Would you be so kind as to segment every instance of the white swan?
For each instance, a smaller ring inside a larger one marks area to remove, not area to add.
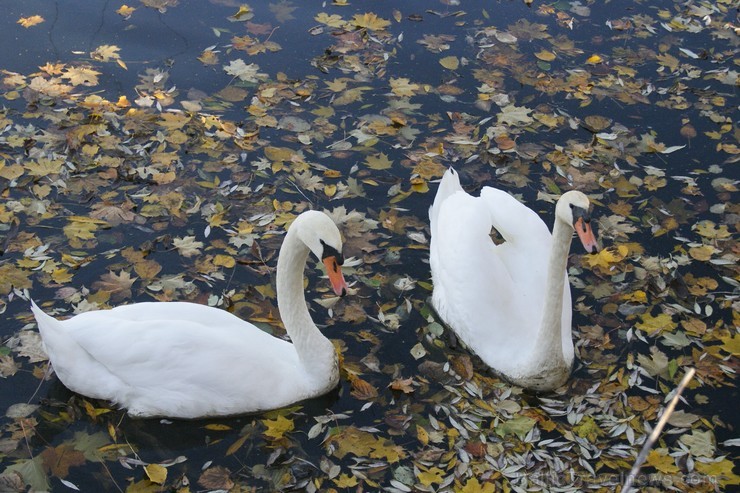
[[[223,310],[186,302],[148,302],[122,306],[109,310],[86,312],[61,322],[45,313],[32,301],[32,307],[48,356],[61,382],[71,390],[90,397],[108,400],[127,409],[130,415],[140,417],[163,416],[177,418],[193,418],[239,414],[278,408],[328,392],[338,384],[338,361],[333,344],[320,333],[310,317],[303,290],[303,272],[310,251],[324,262],[335,294],[343,296],[348,289],[339,266],[342,262],[340,233],[330,218],[322,212],[310,211],[299,214],[288,230],[281,248],[277,264],[277,296],[279,313],[293,344],[275,337]]]
[[[494,371],[516,385],[535,390],[551,390],[565,383],[570,374],[574,353],[571,331],[572,310],[570,288],[566,272],[567,258],[574,228],[588,252],[597,250],[596,240],[590,226],[589,201],[583,193],[576,191],[565,192],[556,205],[556,217],[552,234],[538,215],[506,192],[486,186],[476,198],[463,191],[457,174],[451,167],[443,177],[430,212],[431,233],[430,260],[433,283],[432,305],[441,319]],[[496,246],[489,236],[493,226],[504,239],[504,243]]]

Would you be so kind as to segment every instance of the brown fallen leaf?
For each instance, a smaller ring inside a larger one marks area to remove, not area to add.
[[[349,378],[352,386],[351,395],[357,399],[362,400],[369,400],[378,396],[378,391],[373,385],[357,376],[350,374]]]
[[[213,466],[215,467],[210,467],[204,471],[198,479],[197,483],[204,488],[210,490],[223,490],[228,491],[236,485],[230,477],[231,473],[228,468],[221,466]]]
[[[86,460],[83,453],[74,449],[70,444],[62,444],[54,448],[50,447],[44,450],[41,454],[44,467],[51,475],[64,479],[69,473],[69,468],[85,464]]]
[[[132,296],[131,286],[139,278],[135,277],[132,278],[128,272],[122,270],[118,275],[110,271],[108,273],[103,275],[100,280],[93,283],[92,288],[110,293],[110,299],[115,302],[123,300]]]
[[[401,379],[400,378],[395,380],[389,385],[391,389],[401,391],[406,394],[413,393],[415,389],[413,385],[415,379],[411,378]]]

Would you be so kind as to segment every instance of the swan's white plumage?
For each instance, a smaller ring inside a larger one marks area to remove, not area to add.
[[[148,302],[116,307],[110,310],[85,312],[62,322],[46,314],[33,302],[32,307],[50,360],[61,381],[71,390],[91,397],[110,400],[126,409],[133,416],[165,416],[179,418],[232,415],[277,408],[328,392],[338,383],[337,358],[332,343],[322,335],[312,322],[303,296],[303,270],[310,247],[321,258],[322,241],[341,252],[341,241],[337,228],[325,214],[311,211],[302,214],[294,221],[285,238],[278,262],[278,302],[285,327],[295,344],[274,337],[224,310],[186,302]],[[339,274],[337,283],[341,290],[347,287]]]
[[[566,230],[556,225],[556,248],[563,257],[561,269],[555,269],[560,281],[551,280],[550,260],[554,243],[553,236],[538,215],[506,192],[485,186],[477,198],[463,191],[456,172],[450,168],[444,175],[430,211],[431,232],[430,261],[434,286],[432,304],[442,320],[491,368],[515,384],[539,390],[550,389],[561,385],[568,378],[574,355],[571,328],[572,311],[570,289],[565,271],[565,263],[573,229]],[[497,246],[489,237],[493,226],[505,241]],[[549,298],[559,308],[545,314],[545,306]],[[547,291],[548,281],[556,287]]]

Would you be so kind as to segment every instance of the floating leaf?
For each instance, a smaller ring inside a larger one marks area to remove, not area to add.
[[[116,13],[127,19],[131,16],[136,9],[136,8],[128,6],[124,4],[116,10]]]
[[[373,169],[378,170],[382,170],[392,168],[393,162],[389,160],[385,153],[380,153],[373,156],[368,156],[365,161],[368,166]]]
[[[372,13],[367,13],[363,14],[356,14],[353,18],[352,23],[356,26],[360,28],[364,28],[375,31],[384,29],[390,25],[390,21],[380,18],[376,14]]]
[[[515,435],[521,439],[533,428],[536,423],[536,420],[527,416],[516,416],[513,418],[503,422],[496,426],[494,430],[499,436],[504,437],[511,434]]]
[[[283,438],[284,434],[294,430],[295,425],[293,421],[280,415],[274,420],[265,419],[261,422],[266,426],[266,430],[263,432],[266,437],[276,440]]]
[[[68,444],[64,443],[56,447],[47,447],[41,454],[44,467],[50,474],[59,478],[65,478],[69,473],[70,467],[82,466],[85,462],[85,457],[81,452],[76,450]]]
[[[417,475],[418,480],[422,485],[427,487],[436,484],[440,484],[444,480],[445,474],[443,470],[437,467],[433,467],[426,469],[420,469]]]
[[[448,56],[440,59],[439,63],[445,68],[451,70],[457,70],[459,66],[459,59],[455,56]]]
[[[551,52],[546,50],[543,50],[535,54],[536,58],[548,62],[553,60],[557,57],[556,56],[555,54]]]
[[[674,474],[679,472],[678,468],[675,464],[674,459],[665,453],[655,449],[650,451],[645,462],[648,465],[665,474]]]
[[[206,469],[200,476],[197,481],[199,485],[208,490],[222,490],[227,491],[232,489],[235,485],[231,478],[230,479],[231,473],[227,468],[220,466],[214,466]]]
[[[463,487],[454,489],[456,493],[495,493],[496,489],[494,483],[486,482],[481,484],[476,477],[471,477],[473,478],[468,479]]]
[[[162,484],[166,481],[167,475],[167,469],[161,465],[157,464],[149,464],[144,467],[145,472],[150,481],[157,484]]]
[[[25,28],[28,28],[42,23],[45,19],[39,15],[34,15],[27,17],[23,18],[23,17],[16,22]]]

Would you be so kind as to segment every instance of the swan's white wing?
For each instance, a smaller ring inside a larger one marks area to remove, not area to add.
[[[87,312],[62,323],[84,351],[107,370],[110,382],[122,382],[120,387],[113,385],[107,395],[101,395],[100,382],[88,389],[73,389],[89,395],[93,389],[102,397],[121,403],[135,414],[158,414],[157,408],[166,409],[169,416],[178,416],[172,409],[187,408],[189,414],[227,414],[229,404],[234,406],[233,412],[245,412],[254,409],[294,402],[305,385],[295,349],[292,344],[276,338],[222,310],[189,303],[141,303],[103,311]],[[214,401],[219,403],[219,409],[212,408]],[[141,402],[146,402],[146,409],[141,408]]]
[[[547,271],[552,242],[552,235],[542,219],[532,210],[504,191],[489,187],[483,187],[480,198],[485,204],[490,215],[492,225],[506,241],[497,247],[496,254],[508,271],[512,280],[512,288],[518,292],[520,306],[517,308],[530,312],[533,320],[541,314],[532,312],[532,307],[541,308],[544,304],[544,288],[547,278]],[[539,326],[539,319],[534,325]]]
[[[437,232],[432,238],[430,249],[430,259],[434,285],[433,300],[435,308],[448,325],[452,327],[465,342],[480,354],[479,348],[498,347],[506,345],[508,339],[513,340],[511,328],[521,326],[520,315],[517,311],[500,310],[501,307],[511,307],[516,301],[513,279],[510,272],[497,254],[498,246],[494,245],[489,236],[491,223],[486,204],[480,199],[461,191],[451,195],[440,205]]]

